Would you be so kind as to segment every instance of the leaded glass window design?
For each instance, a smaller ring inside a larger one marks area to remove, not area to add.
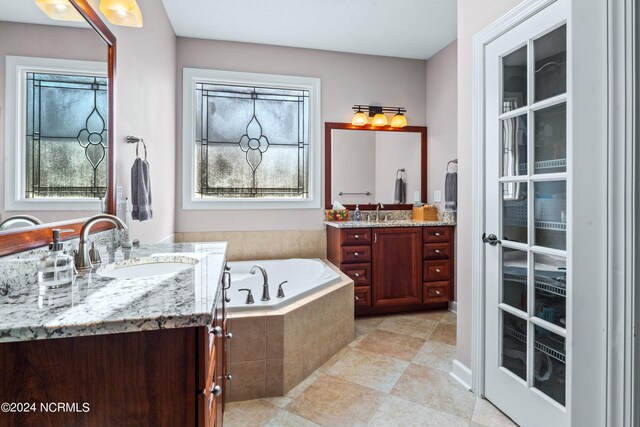
[[[309,91],[298,89],[219,84],[198,82],[195,86],[196,93],[195,172],[195,196],[200,198],[217,199],[305,199],[309,197]]]
[[[27,199],[40,198],[103,198],[106,192],[108,143],[107,131],[108,115],[107,78],[95,76],[28,72],[26,76],[26,146],[25,155],[26,166],[25,187]]]

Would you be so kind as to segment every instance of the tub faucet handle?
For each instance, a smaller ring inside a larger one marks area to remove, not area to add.
[[[278,285],[278,289],[277,298],[285,298],[285,295],[283,290],[282,287],[284,284],[288,283],[288,281],[284,281]]]
[[[240,291],[247,291],[248,293],[246,299],[245,304],[254,304],[254,299],[252,293],[253,292],[249,289],[244,288],[242,289],[237,289]]]

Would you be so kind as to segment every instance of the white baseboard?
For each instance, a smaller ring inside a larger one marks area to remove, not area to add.
[[[456,359],[452,363],[452,370],[450,373],[451,376],[464,387],[468,390],[472,389],[471,385],[472,383],[472,373],[471,369],[464,365]]]
[[[174,234],[172,234],[162,239],[157,243],[161,244],[174,244],[176,235]]]
[[[457,301],[452,301],[448,303],[450,304],[449,305],[448,310],[454,313],[455,314],[457,314]]]

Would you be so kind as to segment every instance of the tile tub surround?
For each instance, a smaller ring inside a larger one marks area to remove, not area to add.
[[[353,281],[340,272],[341,280],[280,310],[228,313],[229,331],[233,332],[233,338],[229,343],[229,372],[234,376],[229,386],[229,401],[239,401],[258,398],[283,396],[300,383],[318,368],[350,343],[355,337],[353,305]]]
[[[354,426],[386,427],[393,426],[436,426],[503,427],[516,426],[508,418],[487,401],[476,397],[452,379],[449,374],[456,347],[447,343],[450,326],[456,327],[456,315],[446,311],[434,311],[358,318],[355,322],[357,333],[356,339],[284,396],[231,403],[226,406],[225,427],[272,426],[313,426],[317,427]],[[419,339],[419,345],[405,347],[399,358],[386,351],[385,341],[392,329],[400,342],[405,337],[410,342]],[[447,331],[447,334],[432,335],[436,331]]]
[[[180,272],[134,279],[114,279],[102,277],[91,271],[79,273],[74,285],[57,289],[49,289],[40,297],[37,282],[9,289],[7,296],[0,296],[0,343],[4,342],[93,335],[208,325],[212,319],[212,308],[220,292],[219,284],[225,260],[226,243],[205,243],[201,244],[145,245],[126,251],[120,248],[110,255],[103,253],[103,260],[120,261],[160,254],[164,255],[177,254],[196,258],[200,261],[194,267]],[[16,261],[2,258],[0,263]],[[22,266],[28,268],[29,264]]]

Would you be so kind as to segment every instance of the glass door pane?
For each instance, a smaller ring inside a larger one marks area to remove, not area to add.
[[[502,294],[502,302],[522,311],[524,316],[527,311],[527,283],[528,279],[527,268],[527,252],[508,248],[502,248],[503,252],[502,259],[503,264],[502,271],[503,276],[502,281],[503,285]]]
[[[534,48],[535,68],[535,78],[534,82],[535,88],[535,101],[537,102],[566,92],[566,24],[533,41]]]
[[[557,402],[563,405],[565,404],[566,382],[566,351],[565,338],[562,337],[541,327],[536,326],[534,346],[535,350],[535,359],[534,386]]]
[[[522,107],[527,105],[527,47],[526,45],[503,57],[502,62],[503,72],[503,80],[502,85],[503,89],[502,106],[502,112],[505,113]]]
[[[539,254],[534,254],[534,281],[535,285],[534,298],[534,311],[536,316],[561,327],[566,329],[566,259],[561,257]]]
[[[535,154],[534,159],[534,174],[566,172],[566,103],[561,104],[538,110],[534,112],[534,137],[535,141],[534,150]]]
[[[528,171],[527,156],[527,116],[524,114],[516,117],[507,118],[502,120],[502,146],[503,150],[502,161],[502,176],[505,177],[523,175],[527,175]]]
[[[566,181],[546,181],[544,182],[535,182],[534,187],[535,199],[534,203],[535,207],[534,211],[535,225],[535,245],[562,250],[566,250]]]
[[[502,184],[503,214],[503,229],[501,240],[506,240],[524,243],[528,243],[528,198],[527,194],[528,184],[525,182],[511,182]]]
[[[527,322],[524,320],[505,311],[502,311],[502,326],[503,330],[502,345],[502,361],[501,365],[522,379],[526,381],[527,365]]]

